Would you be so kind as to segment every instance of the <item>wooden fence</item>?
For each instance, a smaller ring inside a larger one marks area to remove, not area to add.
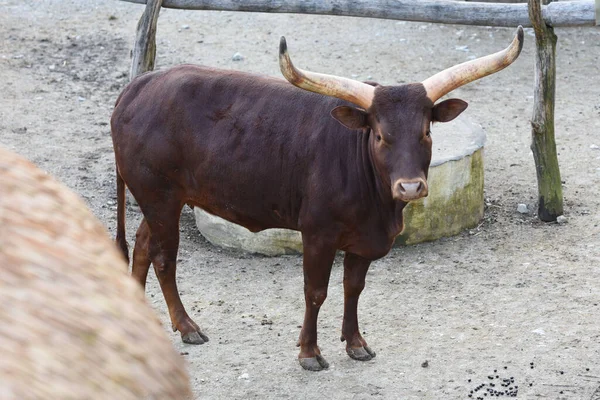
[[[139,22],[132,57],[131,78],[154,67],[156,48],[155,40],[157,19],[161,7],[194,10],[211,10],[280,13],[291,13],[348,16],[452,24],[515,27],[519,25],[534,28],[536,43],[534,103],[532,122],[532,149],[536,166],[538,185],[538,217],[544,221],[555,221],[557,217],[563,214],[563,195],[554,134],[555,78],[555,51],[557,38],[553,27],[595,26],[600,24],[600,0],[562,1],[542,5],[540,0],[528,0],[527,4],[511,4],[433,0],[220,0],[122,0],[146,5],[146,9]]]
[[[532,27],[529,16],[527,4],[510,4],[431,0],[263,0],[162,0],[162,7],[179,9],[232,11],[331,15],[375,18],[452,24],[513,27],[521,26]],[[581,1],[566,1],[551,3],[543,7],[542,14],[546,24],[553,27],[574,26],[592,26],[596,24],[595,5],[594,0],[585,0]],[[123,0],[132,3],[146,4],[146,0]]]

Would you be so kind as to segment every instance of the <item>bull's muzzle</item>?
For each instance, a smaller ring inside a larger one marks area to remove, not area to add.
[[[428,186],[426,181],[420,178],[413,180],[397,180],[394,184],[392,189],[393,199],[406,202],[419,199],[428,196]]]

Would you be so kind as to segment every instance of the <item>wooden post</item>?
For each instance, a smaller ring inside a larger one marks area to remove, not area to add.
[[[130,72],[130,80],[140,74],[154,69],[156,50],[156,35],[157,21],[163,0],[147,0],[145,11],[138,23],[136,37],[132,54],[132,62]]]
[[[531,121],[532,129],[532,142],[531,146],[536,166],[538,186],[538,198],[539,202],[538,215],[543,222],[555,221],[557,217],[563,214],[563,199],[561,181],[555,141],[554,128],[555,82],[556,75],[555,52],[557,39],[552,27],[546,25],[542,17],[541,0],[528,0],[528,7],[530,18],[534,29],[536,42],[534,96],[533,116]]]

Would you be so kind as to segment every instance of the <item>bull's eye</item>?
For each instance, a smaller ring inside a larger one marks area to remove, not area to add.
[[[381,136],[382,135],[378,134],[376,135],[376,139],[378,142],[381,141]]]

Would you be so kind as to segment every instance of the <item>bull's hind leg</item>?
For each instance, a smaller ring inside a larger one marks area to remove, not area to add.
[[[188,315],[181,301],[176,282],[176,264],[179,242],[179,219],[183,203],[175,202],[173,198],[163,202],[156,202],[150,207],[140,204],[145,216],[151,234],[149,240],[149,255],[159,282],[168,307],[173,329],[180,332],[183,342],[191,344],[203,344],[209,340],[207,336],[202,333],[198,325]]]
[[[327,296],[328,285],[332,266],[336,250],[334,246],[325,245],[320,238],[313,238],[303,235],[303,249],[304,289],[306,306],[304,320],[298,343],[300,348],[300,352],[298,356],[301,366],[305,369],[313,371],[317,371],[328,368],[330,366],[321,354],[320,349],[317,344],[317,321],[320,308]]]
[[[137,231],[135,245],[133,253],[132,276],[135,280],[139,282],[141,286],[145,289],[147,276],[151,262],[149,255],[150,231],[145,218],[144,217]]]
[[[346,253],[344,261],[344,277],[343,281],[344,287],[344,313],[341,340],[346,342],[346,349],[347,353],[351,358],[362,361],[366,361],[375,357],[375,352],[371,350],[361,335],[359,329],[357,311],[359,297],[365,285],[365,277],[371,262],[354,254]]]

